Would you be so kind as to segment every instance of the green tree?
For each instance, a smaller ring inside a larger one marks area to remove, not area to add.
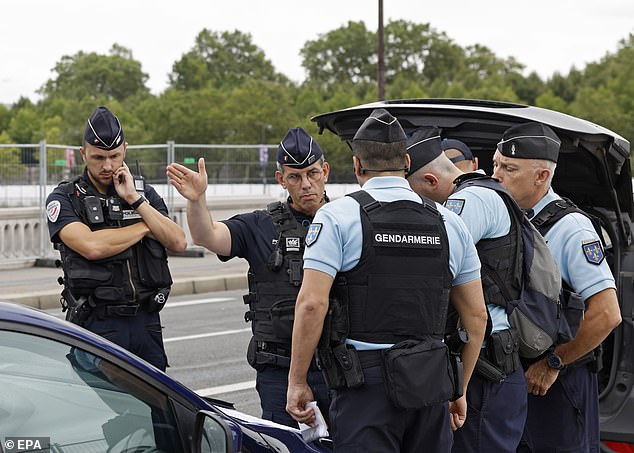
[[[71,56],[63,56],[53,69],[55,76],[47,81],[39,91],[45,99],[53,97],[65,97],[70,99],[115,100],[121,100],[140,93],[149,96],[149,90],[146,85],[148,75],[142,71],[141,63],[133,58],[131,50],[114,43],[108,55],[100,55],[94,52],[88,53],[81,51]]]
[[[194,47],[175,62],[169,75],[170,86],[182,90],[192,90],[201,89],[209,86],[216,87],[232,87],[240,85],[249,80],[261,80],[288,83],[288,79],[283,75],[276,73],[272,63],[266,57],[263,51],[253,43],[251,35],[238,31],[213,32],[204,28],[196,37]]]
[[[376,67],[377,55],[376,34],[366,29],[364,22],[357,22],[349,21],[346,25],[325,34],[320,34],[318,39],[307,41],[299,52],[302,57],[302,65],[308,74],[308,80],[323,87],[330,87],[337,84],[355,84],[365,82],[374,82],[376,78]]]

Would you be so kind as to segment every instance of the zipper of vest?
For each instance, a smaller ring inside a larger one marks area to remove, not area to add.
[[[131,286],[132,292],[132,302],[136,302],[136,290],[132,277],[132,273],[129,259],[126,259],[126,264],[128,272],[128,278]]]

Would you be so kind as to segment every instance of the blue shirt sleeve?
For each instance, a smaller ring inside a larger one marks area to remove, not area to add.
[[[504,236],[510,231],[511,224],[507,208],[501,197],[493,190],[481,187],[470,186],[463,189],[458,192],[451,195],[448,200],[454,200],[460,202],[461,209],[459,215],[466,225],[475,243],[478,243],[481,239],[496,238]]]
[[[229,256],[217,256],[222,261],[227,261],[234,257],[238,257],[246,259],[251,267],[256,268],[266,263],[273,250],[274,245],[277,240],[278,236],[270,216],[263,210],[258,210],[250,213],[239,214],[228,219],[222,221],[229,229],[231,236],[231,251]]]
[[[353,268],[358,262],[361,255],[362,245],[362,230],[360,218],[360,206],[355,200],[349,197],[343,197],[325,205],[319,209],[313,220],[311,228],[319,228],[319,232],[315,241],[306,247],[304,254],[304,268],[316,270],[326,273],[334,278],[338,272],[344,272]]]
[[[601,242],[589,219],[582,214],[576,213],[571,213],[560,219],[545,236],[549,247],[560,268],[563,280],[577,293],[585,300],[603,290],[616,287],[614,279],[608,264],[603,258],[599,264],[592,263],[587,257],[584,246],[596,244],[600,246]]]

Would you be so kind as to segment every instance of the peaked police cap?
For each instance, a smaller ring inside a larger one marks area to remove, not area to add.
[[[510,128],[505,131],[501,141],[497,144],[497,149],[502,155],[513,158],[540,159],[557,162],[561,141],[550,127],[541,123],[533,122],[516,125]]]
[[[386,110],[382,109],[375,109],[359,128],[353,138],[353,142],[359,140],[372,141],[386,143],[392,143],[406,140],[406,136],[398,120]]]
[[[281,165],[285,165],[301,169],[309,166],[318,161],[324,155],[317,142],[301,127],[297,127],[288,130],[287,134],[279,144],[277,154],[277,162]]]
[[[408,172],[408,176],[412,174],[438,157],[442,152],[440,133],[438,128],[434,126],[424,126],[416,129],[407,140],[407,151],[410,156],[410,168]]]
[[[88,120],[84,134],[84,142],[100,149],[107,150],[112,150],[124,143],[124,133],[118,118],[104,106],[101,106],[96,108]]]

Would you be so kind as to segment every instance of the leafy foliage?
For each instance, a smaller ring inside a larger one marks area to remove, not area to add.
[[[130,50],[114,43],[107,55],[81,52],[61,57],[52,70],[54,76],[45,82],[40,91],[42,97],[36,104],[23,97],[10,107],[0,106],[0,143],[37,143],[43,139],[50,142],[80,145],[86,119],[96,106],[105,104],[118,115],[125,127],[126,139],[130,144],[175,142],[179,143],[276,144],[290,127],[302,126],[319,142],[332,166],[331,182],[351,181],[349,147],[331,134],[319,135],[310,118],[314,115],[376,100],[377,36],[362,22],[350,22],[306,42],[300,52],[307,79],[298,86],[277,70],[249,34],[238,31],[212,31],[204,28],[196,37],[192,48],[173,64],[169,88],[157,95],[152,95],[146,85],[148,77]],[[554,73],[547,81],[535,73],[524,75],[524,66],[513,57],[501,58],[490,49],[477,43],[463,47],[430,25],[400,20],[389,22],[385,28],[386,89],[388,98],[445,97],[487,99],[531,104],[579,116],[613,129],[631,142],[634,138],[634,34],[618,43],[616,51],[580,69],[573,66],[567,74]],[[25,156],[17,150],[0,152],[17,165],[25,165]],[[152,151],[138,150],[139,157]],[[236,153],[225,157],[230,161]]]

